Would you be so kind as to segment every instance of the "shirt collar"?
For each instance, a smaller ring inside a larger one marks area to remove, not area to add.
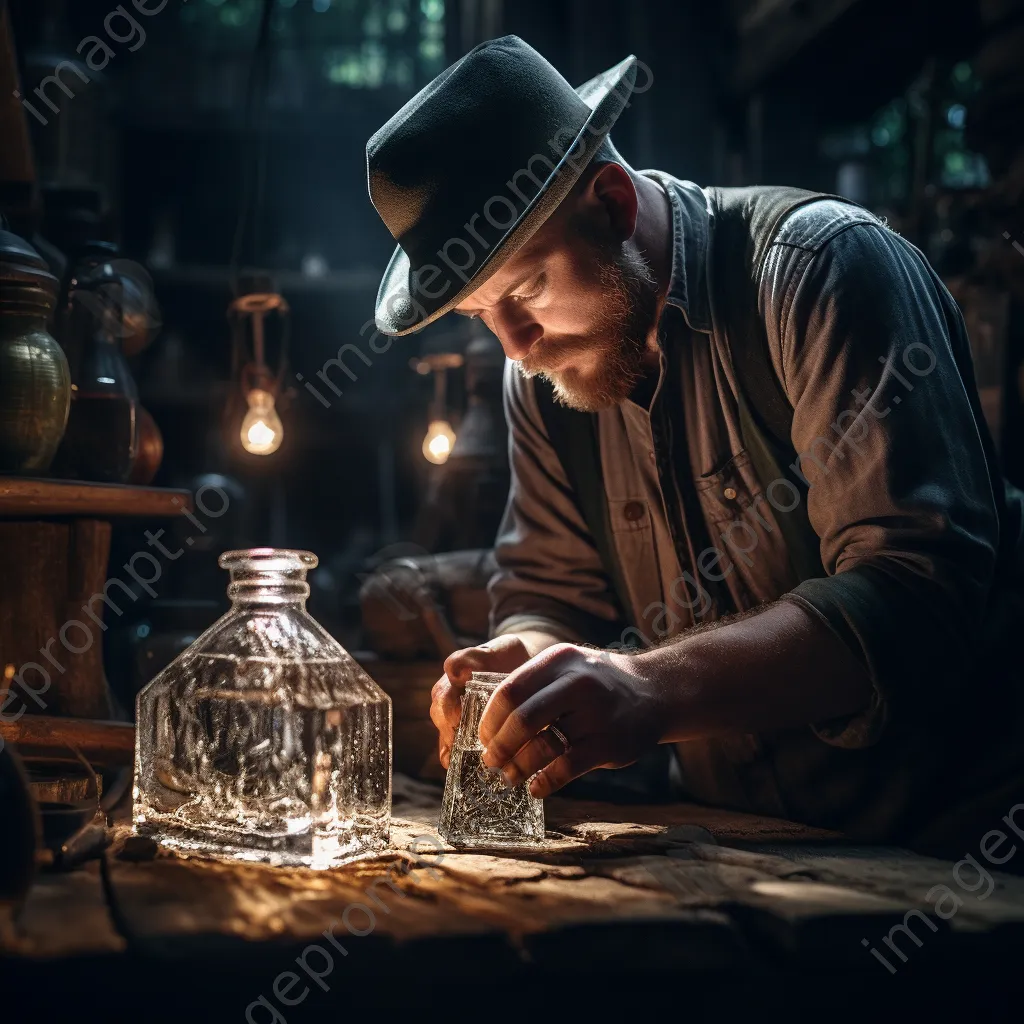
[[[640,173],[659,182],[668,195],[672,212],[672,266],[666,302],[680,308],[690,329],[711,334],[712,328],[708,298],[706,270],[711,213],[705,193],[694,183],[678,179],[657,170],[645,170]]]

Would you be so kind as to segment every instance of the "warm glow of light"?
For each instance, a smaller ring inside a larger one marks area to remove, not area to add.
[[[436,465],[444,464],[451,453],[456,437],[455,433],[449,423],[443,420],[434,420],[430,424],[423,442],[422,451],[425,458],[430,462]]]
[[[276,411],[273,394],[261,389],[253,389],[248,393],[247,398],[249,408],[242,422],[240,434],[242,444],[246,451],[259,455],[271,454],[279,448],[283,438],[283,425]]]
[[[265,448],[274,442],[276,435],[274,431],[266,425],[261,418],[251,425],[247,432],[247,440],[251,446],[250,450]]]
[[[827,906],[877,910],[894,909],[894,905],[883,897],[840,886],[814,882],[766,879],[753,881],[750,887],[755,893],[773,898]]]

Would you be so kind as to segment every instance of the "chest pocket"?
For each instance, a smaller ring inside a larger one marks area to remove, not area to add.
[[[793,570],[778,518],[805,498],[791,485],[771,484],[766,495],[756,474],[749,453],[741,451],[728,460],[717,472],[699,477],[694,483],[712,546],[698,556],[698,569],[705,578],[727,587],[738,609],[743,610],[777,598],[800,582]]]

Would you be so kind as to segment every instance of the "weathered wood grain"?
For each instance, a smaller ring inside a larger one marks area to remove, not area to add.
[[[129,827],[122,822],[107,861],[111,903],[104,907],[96,865],[70,875],[43,877],[17,927],[0,912],[0,948],[9,956],[26,958],[128,950],[153,962],[210,958],[239,970],[258,960],[269,981],[293,959],[337,939],[361,971],[442,970],[453,961],[494,975],[528,968],[554,972],[712,970],[784,964],[885,972],[867,950],[894,936],[918,960],[978,953],[980,938],[1005,954],[1024,925],[1024,880],[993,874],[993,892],[946,921],[937,918],[926,896],[933,886],[953,882],[953,865],[898,850],[843,846],[836,836],[789,823],[688,806],[628,807],[549,800],[548,825],[566,838],[545,852],[453,851],[435,834],[439,790],[396,775],[392,849],[378,858],[323,872],[184,858],[161,851],[147,861],[118,856]],[[917,946],[903,929],[909,923],[922,942]]]
[[[544,802],[548,828],[583,838],[590,843],[599,845],[642,841],[643,837],[665,837],[670,830],[696,827],[711,833],[718,841],[737,840],[748,842],[816,842],[837,841],[843,838],[837,833],[792,822],[725,810],[681,803],[650,805],[617,805],[588,801],[566,800],[556,797]]]

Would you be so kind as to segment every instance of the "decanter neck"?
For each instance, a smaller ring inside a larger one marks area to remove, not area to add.
[[[305,611],[306,601],[309,595],[309,584],[270,586],[264,584],[256,585],[231,583],[226,591],[234,609],[244,608],[265,607],[279,610],[284,606],[289,606],[297,610]]]
[[[292,605],[303,610],[311,589],[305,580],[305,571],[299,574],[300,578],[288,578],[288,574],[277,572],[267,572],[232,570],[231,581],[227,589],[227,594],[233,605],[242,607],[261,606],[279,607],[283,605]]]
[[[221,557],[221,564],[230,569],[231,581],[227,589],[228,596],[235,606],[247,607],[262,606],[278,608],[287,605],[302,610],[311,591],[305,577],[310,564],[297,553],[272,551],[268,549],[258,549],[253,552],[233,552]]]

